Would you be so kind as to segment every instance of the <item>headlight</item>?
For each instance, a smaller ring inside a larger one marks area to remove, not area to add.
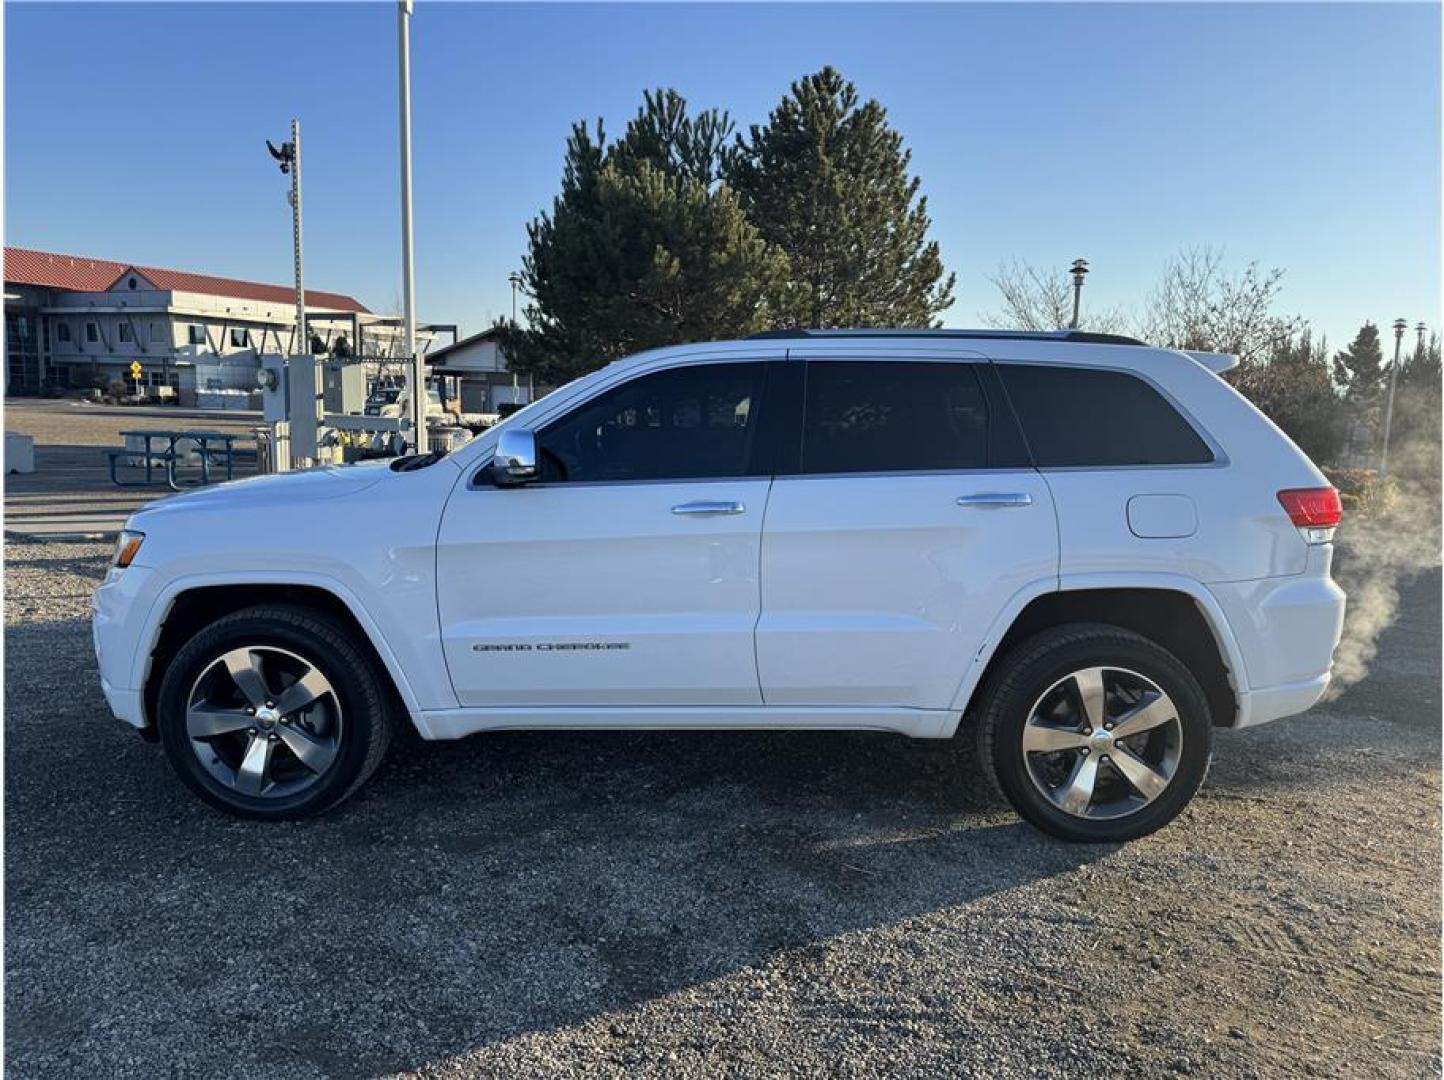
[[[112,567],[124,569],[130,565],[139,551],[145,538],[145,534],[137,531],[127,530],[122,530],[118,536],[112,562]]]

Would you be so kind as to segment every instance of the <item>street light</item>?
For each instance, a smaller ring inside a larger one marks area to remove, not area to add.
[[[1079,319],[1081,292],[1085,275],[1089,272],[1088,264],[1085,259],[1080,258],[1074,260],[1071,266],[1071,271],[1073,278],[1074,286],[1072,319],[1069,328],[1078,329]]]
[[[1397,376],[1399,365],[1402,337],[1407,326],[1406,319],[1398,318],[1393,325],[1395,336],[1395,346],[1393,362],[1391,366],[1387,398],[1380,466],[1380,476],[1387,476],[1388,453]]]
[[[1417,351],[1421,356],[1425,350],[1425,338],[1427,327],[1423,321],[1420,321],[1415,328],[1417,333]]]

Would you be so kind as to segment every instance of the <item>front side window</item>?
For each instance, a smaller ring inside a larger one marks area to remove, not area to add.
[[[758,474],[758,429],[766,363],[696,364],[641,376],[598,396],[546,427],[537,435],[543,482],[603,482],[734,477]]]
[[[86,341],[90,343],[94,343],[98,341],[98,325],[94,322],[87,322],[85,325],[85,333]]]
[[[1088,368],[1003,363],[997,368],[1021,423],[1036,465],[1040,467],[1103,467],[1210,463],[1215,458],[1207,444],[1170,402],[1145,380],[1125,372]]]
[[[811,474],[980,469],[989,467],[989,409],[975,370],[970,364],[891,361],[808,361],[806,376],[801,472]]]
[[[118,325],[118,340],[123,343],[128,343],[133,341],[133,329],[131,325],[123,322]]]
[[[231,328],[229,333],[231,346],[235,348],[248,348],[250,343],[249,338],[249,331],[241,328]]]
[[[55,326],[57,342],[71,342],[71,328],[69,324],[64,322],[57,322]]]
[[[190,345],[202,345],[206,344],[206,337],[204,327],[196,324],[192,324],[188,326],[188,341]]]

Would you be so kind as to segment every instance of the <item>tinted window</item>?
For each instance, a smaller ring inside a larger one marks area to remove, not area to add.
[[[1008,394],[1017,411],[1036,464],[1041,467],[1194,464],[1214,461],[1210,448],[1177,410],[1156,390],[1140,378],[1122,372],[1077,368],[1002,364],[997,366]]]
[[[765,363],[691,365],[640,377],[599,396],[541,431],[538,437],[543,481],[622,481],[742,476],[753,474]]]
[[[807,366],[801,472],[828,473],[986,468],[989,464],[989,409],[977,376],[971,364],[941,363],[810,361]]]

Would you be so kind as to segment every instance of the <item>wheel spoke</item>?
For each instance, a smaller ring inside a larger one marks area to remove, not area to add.
[[[1085,816],[1091,803],[1097,776],[1098,762],[1097,755],[1080,755],[1071,775],[1054,793],[1055,800],[1062,809],[1077,816]]]
[[[1168,787],[1169,780],[1125,747],[1115,745],[1110,761],[1124,777],[1132,787],[1148,801],[1152,801]]]
[[[253,707],[262,707],[271,696],[260,669],[259,657],[250,649],[237,649],[226,653],[222,658],[228,672],[248,702]]]
[[[1161,725],[1177,718],[1177,711],[1170,698],[1161,693],[1157,693],[1147,702],[1131,709],[1125,713],[1116,721],[1112,730],[1115,739],[1126,738]]]
[[[260,795],[268,781],[268,773],[273,744],[268,735],[252,735],[236,773],[236,787],[238,791],[250,795]]]
[[[1087,725],[1092,728],[1102,727],[1106,719],[1104,682],[1103,677],[1104,669],[1095,667],[1081,670],[1075,673],[1073,678]]]
[[[284,743],[308,769],[317,774],[324,772],[336,757],[336,747],[328,740],[319,740],[293,725],[285,725],[278,728],[277,732]]]
[[[1087,745],[1089,738],[1072,728],[1062,728],[1033,723],[1025,728],[1023,742],[1024,752],[1037,753],[1048,753],[1069,750],[1075,750]]]
[[[280,716],[287,716],[303,708],[323,695],[331,692],[331,685],[315,667],[311,667],[275,700],[275,709]]]
[[[186,720],[187,731],[191,738],[204,739],[244,729],[255,724],[254,717],[238,710],[226,709],[204,706],[198,706],[187,709]]]

